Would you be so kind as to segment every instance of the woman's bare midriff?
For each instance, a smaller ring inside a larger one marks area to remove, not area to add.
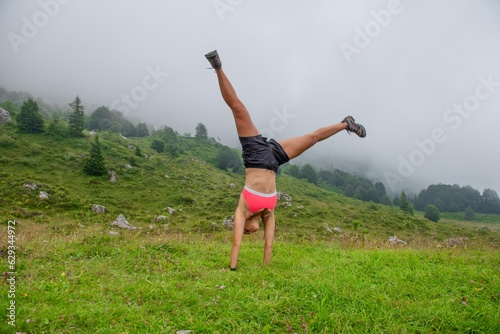
[[[269,194],[276,191],[276,177],[275,173],[271,170],[256,168],[246,168],[246,174],[245,185],[253,190],[263,193]]]

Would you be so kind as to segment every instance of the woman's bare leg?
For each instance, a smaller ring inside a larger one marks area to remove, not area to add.
[[[236,126],[237,132],[239,137],[245,137],[254,136],[259,134],[259,132],[255,126],[248,111],[245,106],[238,97],[231,83],[224,72],[222,68],[221,68],[216,71],[220,89],[223,98],[226,103],[232,111]]]
[[[295,158],[313,146],[317,143],[330,137],[343,130],[347,129],[347,124],[342,122],[318,129],[311,133],[301,136],[278,141],[290,159]]]

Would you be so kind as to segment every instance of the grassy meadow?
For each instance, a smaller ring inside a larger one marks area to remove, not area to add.
[[[278,203],[276,241],[271,265],[262,266],[263,233],[244,237],[237,272],[228,271],[232,233],[221,222],[231,216],[243,184],[243,175],[218,170],[209,162],[217,147],[188,138],[183,139],[183,153],[176,158],[149,150],[150,139],[134,139],[130,142],[114,134],[104,133],[100,136],[107,167],[118,174],[118,182],[110,183],[107,177],[90,177],[83,174],[82,165],[90,149],[91,138],[56,140],[38,135],[20,135],[7,127],[0,127],[0,200],[2,269],[9,272],[9,246],[15,246],[15,275],[3,274],[0,301],[4,314],[0,323],[0,333],[173,333],[190,329],[195,333],[500,333],[500,216],[477,214],[474,222],[466,222],[460,215],[444,214],[438,224],[425,219],[420,211],[411,216],[394,207],[359,201],[315,186],[287,175],[278,175],[278,190],[293,196],[292,206]],[[121,213],[138,229],[122,231],[110,224]],[[8,306],[15,300],[15,326],[9,325]],[[92,204],[105,205],[106,214],[97,214],[91,211]],[[137,157],[129,145],[139,146],[148,157]],[[386,240],[394,235],[406,242],[393,245]],[[37,183],[37,190],[30,190],[23,185],[28,182]],[[39,191],[48,192],[49,200],[40,200]],[[8,227],[9,221],[16,221],[15,229]],[[332,231],[337,226],[342,232]]]

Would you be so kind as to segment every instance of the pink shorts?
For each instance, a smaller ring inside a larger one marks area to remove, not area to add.
[[[272,194],[267,194],[255,191],[245,185],[242,192],[244,198],[250,211],[252,214],[256,212],[260,211],[264,209],[274,210],[276,206],[277,202],[277,192],[271,193]]]

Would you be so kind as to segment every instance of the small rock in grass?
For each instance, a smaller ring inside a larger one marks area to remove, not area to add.
[[[111,225],[127,229],[136,229],[137,227],[131,225],[123,215],[124,214],[120,214]]]

